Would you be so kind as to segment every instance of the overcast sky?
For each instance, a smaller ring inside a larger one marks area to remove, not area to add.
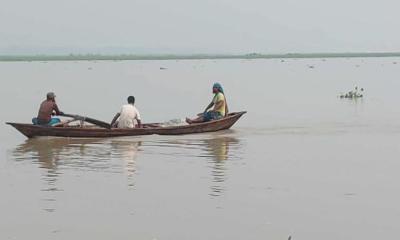
[[[0,0],[0,54],[23,53],[115,52],[146,53],[244,53],[252,52],[271,53],[306,52],[349,52],[372,51],[400,51],[400,1],[396,0],[219,0],[45,0]]]

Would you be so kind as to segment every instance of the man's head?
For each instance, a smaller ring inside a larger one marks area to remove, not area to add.
[[[127,99],[128,103],[133,105],[135,102],[135,97],[133,96],[129,96]]]
[[[214,83],[213,88],[213,93],[217,93],[219,92],[224,93],[223,89],[221,84],[217,83]]]
[[[46,96],[47,100],[55,100],[56,94],[55,96],[54,92],[48,92]]]

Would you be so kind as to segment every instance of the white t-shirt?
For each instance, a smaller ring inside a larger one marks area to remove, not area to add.
[[[135,127],[135,123],[134,120],[141,120],[140,115],[140,114],[137,108],[131,104],[125,104],[127,105],[123,105],[121,109],[120,114],[118,125],[118,128],[133,128]]]

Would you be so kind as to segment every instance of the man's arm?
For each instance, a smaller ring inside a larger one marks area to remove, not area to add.
[[[140,119],[137,119],[138,127],[138,128],[142,128],[142,124]]]
[[[136,120],[138,124],[138,128],[141,128],[142,126],[140,113],[138,109],[134,109],[136,110],[136,116],[134,120],[136,119]]]
[[[120,115],[120,113],[117,113],[114,117],[111,123],[111,127],[117,127],[113,125],[115,125],[115,123],[119,117]]]
[[[214,102],[211,102],[206,108],[204,112],[206,112],[211,108],[214,106]]]
[[[55,111],[56,115],[63,115],[63,112],[60,111],[57,104],[55,102],[54,105],[53,110]]]

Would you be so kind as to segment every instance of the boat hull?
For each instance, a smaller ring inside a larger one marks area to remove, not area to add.
[[[13,123],[9,122],[7,123],[15,128],[24,135],[29,138],[44,136],[67,137],[96,138],[118,137],[125,136],[133,136],[157,134],[160,135],[174,135],[189,134],[209,132],[213,132],[228,129],[246,112],[237,112],[235,113],[231,113],[225,118],[214,121],[181,126],[163,127],[151,127],[127,129],[120,129],[116,128],[110,129],[95,127],[53,127],[36,125],[19,123]]]

